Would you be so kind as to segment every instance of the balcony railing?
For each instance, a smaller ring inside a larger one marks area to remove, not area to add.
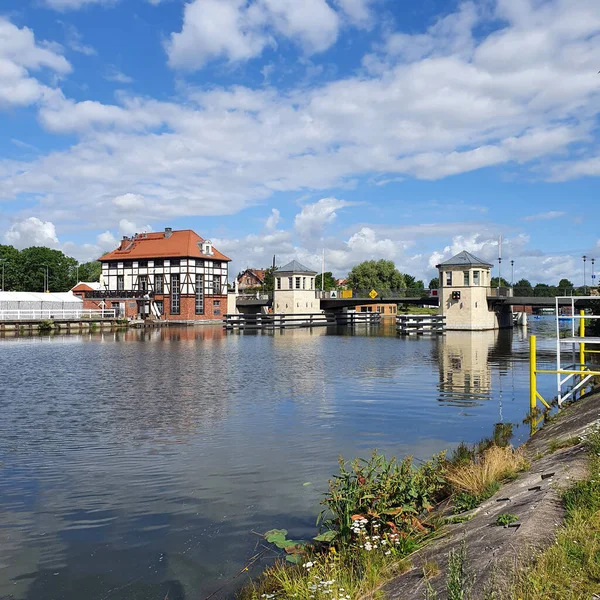
[[[153,297],[153,291],[133,290],[93,290],[84,292],[86,299],[141,299],[145,297]]]

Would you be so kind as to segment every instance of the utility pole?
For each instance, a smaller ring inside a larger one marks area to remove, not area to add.
[[[590,260],[592,266],[591,268],[592,272],[591,276],[592,282],[592,287],[595,287],[595,280],[596,276],[594,272],[595,258],[591,258],[591,262]]]
[[[514,285],[514,260],[512,260],[510,261],[511,267],[511,287],[515,286]]]
[[[498,296],[500,295],[501,279],[501,269],[502,255],[501,257],[502,251],[502,238],[503,237],[499,236],[498,243],[498,259],[499,269],[498,274],[499,272],[498,279]]]
[[[587,256],[585,255],[582,256],[583,261],[584,271],[583,277],[584,283],[584,296],[587,295],[586,274],[586,264]]]

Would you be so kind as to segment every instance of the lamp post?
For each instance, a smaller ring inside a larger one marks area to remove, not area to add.
[[[8,259],[0,259],[0,260],[2,264],[2,269],[1,286],[0,291],[5,291],[5,264],[7,260]]]
[[[498,259],[499,267],[499,269],[498,274],[499,272],[498,281],[498,295],[500,295],[501,279],[501,265],[502,259],[500,256]]]
[[[587,295],[586,278],[586,264],[587,256],[585,255],[582,256],[583,262],[584,272],[583,276],[584,286],[584,296]]]
[[[511,287],[515,286],[514,285],[514,260],[512,260],[510,261],[511,267]]]
[[[590,262],[591,262],[592,267],[591,268],[592,273],[591,274],[592,283],[592,287],[595,287],[595,276],[596,278],[594,271],[595,258],[591,258]]]
[[[46,264],[41,266],[45,269],[44,274],[44,293],[49,292],[49,268]]]

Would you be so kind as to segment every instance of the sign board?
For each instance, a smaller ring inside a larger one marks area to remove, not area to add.
[[[593,279],[597,278],[596,277],[595,273],[594,275],[593,273],[591,277],[593,278],[591,279]]]
[[[351,298],[353,297],[353,293],[352,290],[342,290],[341,293],[341,297],[344,298]]]
[[[373,299],[375,299],[377,296],[378,294],[373,288],[369,294],[369,296]]]
[[[337,291],[331,291],[330,294],[330,298],[337,298]]]

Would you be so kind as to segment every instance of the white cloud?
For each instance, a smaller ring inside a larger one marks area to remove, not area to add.
[[[371,26],[373,20],[373,16],[371,12],[371,5],[374,0],[335,0],[335,2],[340,8],[347,18],[354,24],[360,26]]]
[[[119,231],[122,235],[126,235],[130,236],[139,233],[148,232],[153,230],[150,225],[139,226],[133,222],[127,219],[121,219],[119,222]]]
[[[78,10],[95,4],[108,5],[114,4],[118,0],[43,0],[48,7],[58,11]]]
[[[74,51],[87,56],[92,56],[97,54],[97,51],[92,47],[84,43],[82,35],[74,25],[60,21],[59,21],[63,26],[65,30],[67,41],[67,46]]]
[[[119,196],[115,197],[112,202],[117,207],[130,211],[141,210],[145,209],[146,201],[144,197],[138,194],[127,193]]]
[[[36,78],[31,76],[30,71],[39,71],[43,69],[48,69],[59,75],[67,74],[71,70],[71,66],[63,56],[56,51],[56,45],[52,49],[36,42],[33,32],[26,27],[20,28],[0,16],[0,109],[4,105],[13,106],[32,104],[53,93],[52,89],[42,84]]]
[[[296,41],[307,54],[324,51],[335,43],[339,28],[339,16],[328,4],[326,0],[257,0],[250,2],[243,0],[193,0],[185,6],[182,30],[172,34],[166,47],[171,67],[198,70],[208,61],[217,58],[225,58],[231,62],[247,60],[260,55],[267,45],[274,45],[276,37],[281,36]]]
[[[318,238],[324,233],[326,226],[334,222],[337,217],[337,210],[344,207],[352,205],[351,203],[331,197],[321,199],[317,202],[312,204],[307,204],[303,206],[301,212],[296,215],[294,222],[295,231],[303,238],[307,239]]]
[[[125,74],[120,71],[115,67],[111,67],[108,71],[104,76],[105,80],[119,83],[128,84],[132,83],[134,80],[133,78]]]
[[[275,231],[280,220],[280,212],[277,208],[273,208],[270,216],[266,219],[265,224],[265,231]]]
[[[540,213],[523,217],[524,222],[525,221],[552,220],[558,218],[563,217],[566,213],[562,211],[548,211],[546,212]]]
[[[33,246],[47,246],[53,248],[57,247],[59,243],[54,224],[48,221],[45,222],[35,217],[31,217],[21,221],[14,223],[4,235],[5,243],[21,249]]]

